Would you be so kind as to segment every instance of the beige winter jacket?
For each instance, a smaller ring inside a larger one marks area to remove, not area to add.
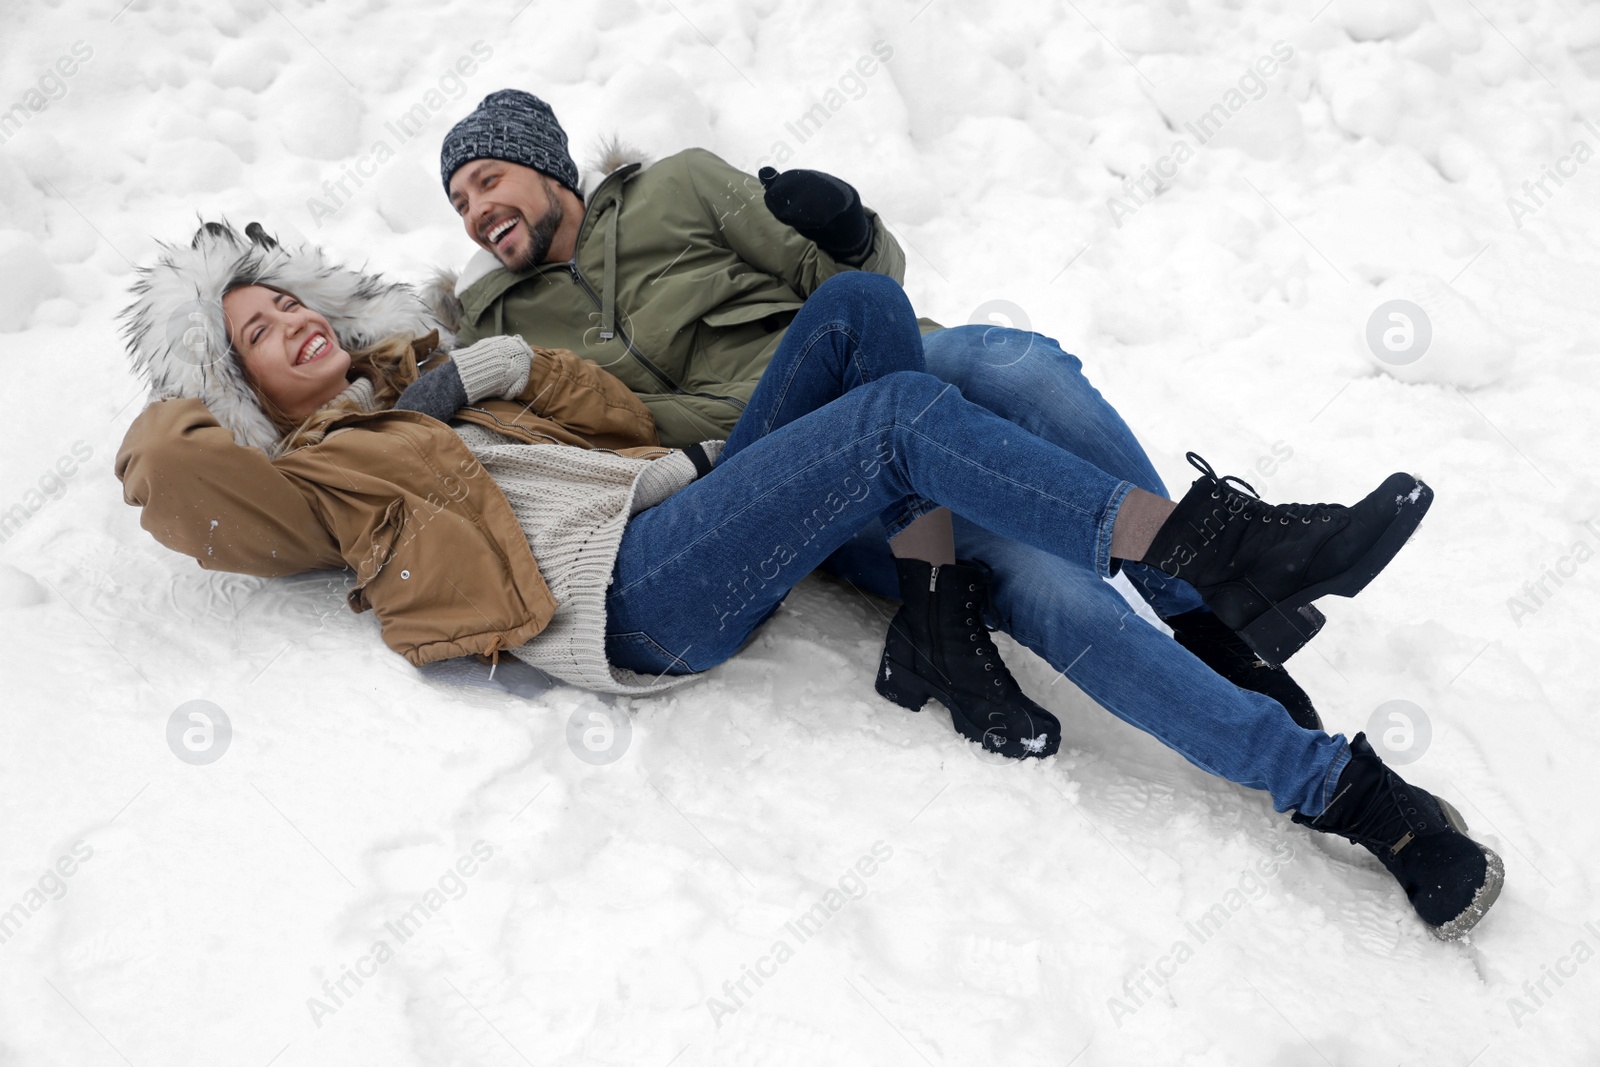
[[[270,460],[260,449],[238,445],[199,399],[170,399],[150,405],[133,421],[115,459],[126,502],[141,509],[140,524],[165,546],[193,557],[205,568],[271,577],[347,565],[357,573],[347,600],[353,611],[375,610],[385,643],[415,665],[463,655],[492,654],[522,644],[545,629],[557,606],[505,495],[452,428],[417,411],[385,410],[342,415],[321,442]],[[523,442],[608,449],[639,459],[664,457],[649,410],[615,376],[566,350],[538,348],[525,389],[512,400],[487,400],[462,410],[456,417]],[[419,365],[429,370],[444,359],[434,335],[416,342]]]

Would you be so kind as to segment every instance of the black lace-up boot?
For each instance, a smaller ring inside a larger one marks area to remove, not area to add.
[[[968,739],[1011,758],[1049,757],[1060,745],[1060,724],[1054,716],[1024,695],[1002,660],[981,618],[990,586],[990,570],[985,564],[963,561],[953,565],[933,565],[923,560],[895,559],[903,603],[891,622],[875,685],[878,694],[910,710],[919,711],[931,696],[949,709],[955,728]]]
[[[1283,667],[1269,665],[1255,654],[1238,635],[1207,609],[1201,608],[1164,619],[1177,642],[1225,679],[1238,687],[1266,695],[1281,704],[1295,723],[1305,729],[1322,730],[1322,722],[1310,698]]]
[[[1431,505],[1433,490],[1410,474],[1394,473],[1362,501],[1350,507],[1330,503],[1266,505],[1248,484],[1233,476],[1219,479],[1204,460],[1191,451],[1187,459],[1202,472],[1158,532],[1142,561],[1195,586],[1211,610],[1269,666],[1278,666],[1312,638],[1325,622],[1311,602],[1322,595],[1355,596],[1384,568],[1410,537]]]
[[[1342,772],[1327,810],[1314,818],[1295,813],[1292,821],[1343,837],[1369,850],[1398,881],[1417,913],[1439,939],[1456,939],[1468,933],[1496,900],[1503,886],[1504,870],[1500,856],[1466,836],[1467,825],[1455,807],[1425,790],[1408,783],[1383,764],[1362,733],[1351,741],[1351,760]]]

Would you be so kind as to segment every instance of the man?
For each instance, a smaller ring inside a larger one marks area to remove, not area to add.
[[[457,284],[461,307],[457,344],[513,333],[532,344],[570,349],[612,371],[650,407],[662,442],[675,448],[727,437],[795,313],[825,279],[843,270],[875,271],[903,282],[905,257],[879,217],[843,181],[811,170],[748,176],[705,150],[688,149],[643,168],[637,162],[613,168],[586,199],[563,132],[548,104],[522,91],[492,93],[447,135],[441,151],[442,182],[470,237],[483,249]],[[969,586],[968,616],[992,610],[994,624],[1047,660],[1096,702],[1213,774],[1271,793],[1277,811],[1296,809],[1295,821],[1360,844],[1383,861],[1437,937],[1456,938],[1471,930],[1499,893],[1504,871],[1498,857],[1466,836],[1464,820],[1449,805],[1394,775],[1358,733],[1320,776],[1284,790],[1285,771],[1311,746],[1330,742],[1309,700],[1281,667],[1268,666],[1208,610],[1193,587],[1143,563],[1125,565],[1132,583],[1174,630],[1177,644],[1136,615],[1109,582],[1045,553],[955,519],[955,552],[993,568],[993,587]],[[981,326],[947,328],[920,318],[927,368],[980,405],[1151,493],[1167,494],[1127,425],[1081,374],[1081,362],[1043,335]],[[881,529],[869,528],[829,560],[829,568],[881,596],[900,597],[899,578]],[[1127,663],[1160,664],[1145,677],[1129,677]],[[951,523],[940,508],[912,525]],[[1309,607],[1303,615],[1313,633],[1321,618]]]
[[[441,155],[442,180],[468,234],[482,249],[456,284],[463,311],[457,343],[511,333],[543,346],[569,348],[619,376],[652,410],[662,442],[674,448],[728,435],[800,304],[827,278],[848,268],[879,272],[904,282],[905,255],[879,216],[846,183],[812,170],[750,176],[702,149],[690,149],[643,168],[636,162],[618,166],[585,199],[563,130],[546,103],[523,91],[493,92],[446,136]],[[919,320],[929,370],[959,387],[968,398],[1150,492],[1167,495],[1160,479],[1128,427],[1081,373],[1081,362],[1042,334],[977,325],[946,329],[925,318]],[[993,622],[1052,663],[1077,665],[1066,673],[1094,697],[1091,663],[1112,648],[1069,618],[1080,594],[1095,601],[1098,615],[1122,631],[1127,610],[1114,591],[1053,582],[1065,569],[1059,561],[956,520],[957,555],[986,561],[994,571]],[[1145,565],[1129,565],[1127,575],[1183,645],[1230,682],[1274,698],[1304,727],[1321,725],[1310,700],[1281,667],[1267,667],[1209,612],[1193,588]],[[830,570],[882,596],[899,597],[897,575],[880,530],[869,528],[830,561]],[[935,526],[949,517],[936,512],[922,521]]]

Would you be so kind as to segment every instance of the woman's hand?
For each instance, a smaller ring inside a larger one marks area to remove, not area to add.
[[[512,334],[485,338],[465,348],[450,353],[450,361],[457,369],[469,404],[491,397],[513,399],[525,388],[530,375],[534,353],[521,337]]]
[[[448,361],[424,373],[403,392],[394,405],[398,409],[417,411],[442,421],[448,421],[463,407],[489,397],[511,399],[523,393],[530,375],[534,352],[517,336],[494,336],[452,353]]]
[[[682,450],[671,450],[665,455],[651,461],[641,472],[636,481],[634,495],[630,510],[630,517],[659,503],[676,492],[709,473],[720,457],[725,440],[712,440],[691,445]]]
[[[442,422],[450,420],[468,401],[458,370],[453,362],[447,362],[425,372],[404,391],[394,404],[395,409],[416,411],[430,416]]]

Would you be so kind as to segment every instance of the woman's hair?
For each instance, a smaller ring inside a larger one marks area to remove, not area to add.
[[[420,376],[413,339],[403,335],[396,335],[350,353],[352,370],[371,381],[377,408],[390,408],[407,387]],[[230,353],[238,363],[260,407],[280,433],[273,455],[281,455],[322,441],[331,422],[350,412],[362,409],[352,398],[335,398],[297,423],[265,395],[251,374],[246,363],[230,342]],[[295,293],[258,282],[248,281],[229,288],[237,288],[243,285],[259,285],[299,300]]]

